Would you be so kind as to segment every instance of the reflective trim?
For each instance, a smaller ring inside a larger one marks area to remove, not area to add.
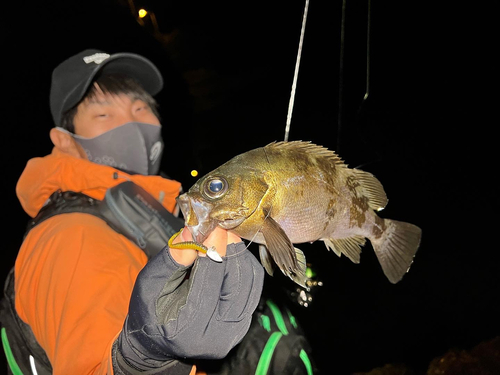
[[[31,368],[33,375],[38,375],[36,368],[35,363],[34,357],[31,355],[30,354],[29,359]]]

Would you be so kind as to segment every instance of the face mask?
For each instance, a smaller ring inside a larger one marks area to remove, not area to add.
[[[111,166],[129,173],[133,173],[145,175],[154,175],[158,173],[160,165],[163,148],[163,143],[161,135],[161,126],[135,122],[130,122],[108,131],[94,138],[86,138],[70,133],[77,142],[82,146],[86,153],[89,160],[98,164]]]

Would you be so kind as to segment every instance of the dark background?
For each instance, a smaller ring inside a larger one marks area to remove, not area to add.
[[[310,307],[295,310],[313,346],[316,362],[326,375],[365,372],[388,363],[401,363],[424,373],[431,360],[454,348],[468,349],[499,335],[498,199],[496,139],[498,84],[494,63],[498,34],[493,6],[436,2],[372,2],[368,18],[368,1],[348,2],[345,11],[343,54],[341,60],[342,1],[314,1],[310,2],[289,140],[308,140],[337,151],[348,164],[374,173],[384,185],[390,203],[380,216],[414,223],[423,229],[423,241],[410,271],[396,286],[387,282],[368,243],[358,266],[327,251],[322,243],[300,246],[324,283]],[[3,143],[1,150],[3,213],[2,277],[12,266],[28,219],[15,196],[15,185],[28,159],[50,153],[49,129],[52,125],[48,102],[51,70],[66,57],[92,47],[111,53],[128,51],[145,55],[157,65],[165,77],[166,87],[158,97],[167,148],[163,163],[165,172],[188,188],[196,181],[188,173],[195,167],[203,175],[237,154],[283,139],[304,7],[304,1],[245,2],[135,1],[135,6],[154,10],[161,35],[157,35],[148,17],[141,26],[132,14],[129,1],[77,1],[19,2],[7,11],[2,20],[3,100]],[[367,28],[370,17],[369,97],[363,100],[367,85]]]

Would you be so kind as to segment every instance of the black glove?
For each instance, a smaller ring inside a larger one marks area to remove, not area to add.
[[[226,255],[220,264],[206,257],[199,257],[192,267],[181,266],[174,261],[167,248],[163,250],[149,262],[139,274],[132,294],[128,315],[123,328],[115,344],[113,366],[118,368],[124,373],[135,373],[132,369],[157,374],[169,368],[169,374],[188,374],[191,369],[190,359],[216,359],[225,357],[230,350],[241,341],[247,332],[251,322],[252,315],[259,301],[263,286],[264,272],[260,263],[246,247],[243,242],[228,245]]]

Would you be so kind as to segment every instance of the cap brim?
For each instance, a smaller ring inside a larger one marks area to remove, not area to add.
[[[130,53],[118,53],[112,55],[98,66],[98,68],[94,75],[98,72],[125,74],[136,79],[150,95],[154,96],[163,88],[163,79],[161,73],[153,63],[142,56]]]

